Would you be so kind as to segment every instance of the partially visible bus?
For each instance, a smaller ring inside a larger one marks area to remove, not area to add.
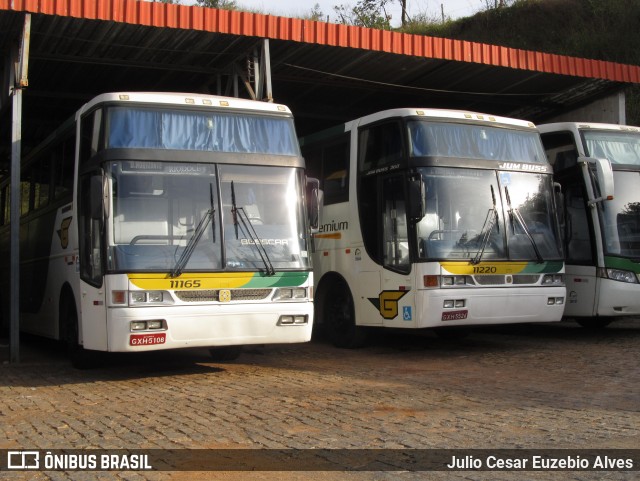
[[[215,358],[230,359],[240,354],[240,345],[303,342],[310,340],[313,314],[309,224],[305,204],[305,173],[291,113],[284,105],[196,94],[124,92],[103,94],[90,101],[22,161],[21,180],[20,273],[20,326],[23,331],[68,341],[75,365],[90,364],[92,351],[136,351],[208,346]],[[6,181],[1,187],[0,241],[2,261],[2,307],[8,313],[10,188]]]
[[[574,318],[584,327],[604,327],[616,318],[640,314],[640,128],[622,125],[564,122],[539,126],[548,157],[553,166],[556,181],[562,185],[565,197],[566,225],[564,235],[568,294],[565,316]]]
[[[355,347],[365,343],[366,327],[419,328],[438,328],[442,334],[455,332],[449,327],[507,323],[560,321],[563,312],[565,295],[563,256],[551,170],[535,126],[529,122],[469,112],[410,108],[382,111],[301,139],[301,147],[311,176],[320,178],[324,199],[320,232],[314,235],[315,319],[326,329],[336,346]]]

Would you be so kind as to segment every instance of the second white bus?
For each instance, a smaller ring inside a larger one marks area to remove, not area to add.
[[[559,321],[563,314],[565,295],[563,255],[551,171],[536,127],[529,122],[469,112],[406,108],[380,112],[301,139],[301,148],[311,175],[320,178],[324,201],[320,231],[315,237],[314,264],[316,319],[327,331],[334,344],[343,347],[356,347],[365,343],[366,327],[421,328],[444,328],[486,324]]]

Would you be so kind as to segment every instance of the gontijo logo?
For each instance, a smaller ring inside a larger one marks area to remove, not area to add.
[[[385,291],[380,292],[378,298],[369,298],[370,302],[377,308],[384,319],[393,319],[397,317],[399,312],[398,305],[398,301],[407,294],[408,291]]]

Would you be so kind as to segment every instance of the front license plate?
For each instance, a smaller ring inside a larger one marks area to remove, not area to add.
[[[130,336],[130,346],[142,346],[153,345],[164,344],[166,340],[166,333],[156,333],[152,334],[136,334]]]
[[[442,317],[442,321],[463,320],[467,318],[468,312],[467,310],[461,310],[457,311],[443,312]]]

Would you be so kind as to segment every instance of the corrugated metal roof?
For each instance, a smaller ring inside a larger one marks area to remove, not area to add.
[[[291,108],[301,135],[380,110],[398,107],[445,108],[462,109],[540,121],[553,114],[616,91],[629,82],[640,83],[640,67],[508,48],[463,41],[414,35],[259,14],[132,0],[0,0],[0,50],[5,57],[22,28],[24,13],[32,13],[28,88],[24,91],[23,153],[96,94],[114,91],[160,91],[216,93],[232,67],[244,62],[263,37],[270,40],[274,100]],[[6,167],[10,145],[6,134],[0,138],[0,162]],[[0,131],[7,132],[10,127],[10,108],[0,111]]]
[[[381,30],[245,12],[133,0],[0,0],[0,9],[4,10],[118,22],[164,28],[176,28],[314,44],[359,49],[428,58],[466,62],[564,75],[599,78],[619,82],[640,82],[640,67],[604,61],[572,57],[444,38],[417,35]]]

